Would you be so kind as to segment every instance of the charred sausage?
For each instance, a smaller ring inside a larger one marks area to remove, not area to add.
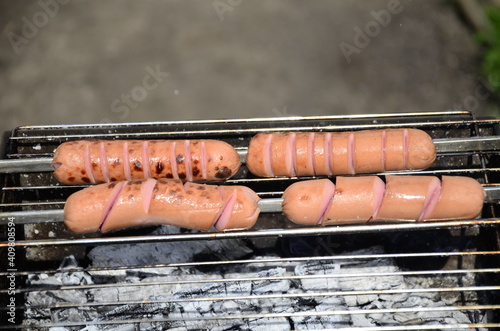
[[[296,176],[333,175],[370,173],[394,170],[421,169],[429,167],[434,161],[436,157],[435,147],[430,136],[423,131],[415,129],[388,129],[384,130],[372,130],[353,132],[259,133],[250,140],[246,161],[246,165],[252,174],[264,177],[287,176],[292,177]]]
[[[355,222],[384,221],[390,220],[421,221],[452,219],[472,219],[478,216],[481,212],[485,198],[485,192],[481,185],[475,180],[467,177],[443,176],[441,180],[432,176],[386,176],[385,184],[378,176],[367,176],[363,177],[337,177],[335,184],[328,179],[322,179],[297,182],[289,186],[284,192],[282,205],[284,214],[292,221],[299,224],[342,224]]]
[[[68,228],[76,233],[101,232],[148,224],[165,224],[206,231],[213,227],[218,231],[250,228],[255,224],[260,212],[257,204],[259,197],[250,189],[243,186],[221,186],[193,183],[189,182],[184,184],[179,180],[171,179],[154,179],[150,178],[145,180],[115,182],[90,186],[74,193],[68,198],[64,208],[65,214],[65,223]]]
[[[234,148],[225,142],[216,140],[120,140],[115,141],[99,140],[83,140],[66,142],[57,147],[53,159],[54,175],[61,183],[68,184],[90,183],[94,184],[115,181],[153,178],[167,178],[180,179],[184,181],[214,181],[228,179],[237,172],[241,164],[239,156]]]

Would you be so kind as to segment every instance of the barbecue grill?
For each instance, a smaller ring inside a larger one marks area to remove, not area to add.
[[[491,329],[500,327],[500,237],[499,233],[500,165],[499,119],[477,118],[469,111],[369,115],[301,117],[48,126],[21,126],[5,134],[1,148],[0,173],[1,184],[0,259],[8,262],[0,273],[2,329],[48,329],[58,327],[74,330],[204,329],[223,330],[298,330],[307,329],[392,330]],[[436,143],[438,157],[432,167],[424,170],[398,171],[390,174],[439,175],[462,175],[476,178],[487,190],[487,200],[479,219],[422,223],[398,222],[315,227],[298,226],[286,220],[279,211],[279,198],[285,188],[300,178],[256,178],[244,167],[223,185],[247,185],[266,201],[261,204],[263,211],[255,227],[248,231],[200,232],[166,226],[151,226],[102,234],[77,235],[69,232],[61,222],[65,198],[86,185],[59,185],[51,174],[50,157],[60,142],[81,139],[221,139],[235,146],[243,158],[250,138],[257,133],[272,131],[342,131],[408,127],[419,128],[429,133]]]

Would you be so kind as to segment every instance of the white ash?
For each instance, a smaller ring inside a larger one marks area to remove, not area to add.
[[[115,284],[116,286],[63,291],[55,289],[27,293],[27,306],[39,306],[74,303],[76,307],[52,309],[33,308],[26,311],[26,323],[43,323],[93,321],[94,325],[66,329],[91,331],[106,330],[120,331],[129,330],[189,330],[193,329],[216,330],[306,330],[410,324],[456,324],[480,322],[485,318],[477,311],[474,322],[469,314],[458,311],[442,311],[420,312],[419,307],[439,307],[477,303],[477,296],[469,295],[465,304],[460,293],[419,293],[415,289],[439,287],[468,286],[474,285],[474,275],[431,277],[392,275],[377,277],[376,273],[401,271],[391,258],[311,261],[305,262],[266,262],[267,256],[258,256],[255,263],[222,265],[211,268],[181,267],[163,267],[91,271],[77,268],[74,259],[68,259],[61,267],[62,272],[55,275],[42,274],[30,277],[28,285],[41,287],[67,285]],[[126,263],[149,265],[153,263],[188,262],[197,255],[215,251],[223,260],[246,256],[250,248],[238,240],[239,244],[228,249],[225,241],[192,242],[187,246],[173,243],[129,245],[133,248],[123,246],[105,246],[92,250],[93,266],[110,267]],[[316,296],[315,293],[328,292],[370,291],[374,290],[399,290],[403,293],[354,295]],[[368,310],[415,308],[412,312],[376,313]],[[381,247],[375,247],[368,250],[350,252],[355,255],[385,253]],[[144,262],[144,258],[161,251],[169,258]],[[134,326],[128,326],[127,319],[145,319]],[[294,276],[323,275],[327,277],[293,279]],[[99,302],[117,302],[117,305],[99,305]],[[111,259],[119,247],[122,253]],[[96,304],[79,308],[82,303]],[[71,272],[64,272],[65,268],[77,269]],[[98,324],[114,321],[118,324]],[[143,287],[135,284],[149,284]],[[284,314],[277,317],[271,314]]]

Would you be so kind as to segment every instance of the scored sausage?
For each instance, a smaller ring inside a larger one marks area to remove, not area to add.
[[[331,175],[370,173],[397,170],[419,169],[428,168],[436,159],[436,150],[431,138],[428,134],[421,130],[415,129],[386,129],[384,130],[372,130],[352,132],[260,133],[253,137],[250,142],[246,159],[246,164],[250,172],[257,176],[265,177],[286,176],[292,177],[296,176]]]
[[[453,219],[473,219],[481,213],[485,198],[485,191],[477,181],[471,178],[454,176],[443,176],[441,180],[433,176],[386,176],[386,184],[378,176],[366,176],[364,177],[337,177],[335,184],[328,179],[309,180],[297,182],[289,186],[284,192],[282,205],[284,214],[294,223],[313,225],[320,224],[325,225],[367,222],[372,221],[423,221]]]
[[[215,140],[119,140],[113,141],[101,140],[66,141],[55,150],[52,164],[55,169],[54,176],[63,184],[100,183],[123,180],[128,180],[152,178],[167,178],[180,179],[184,181],[214,181],[228,179],[237,172],[241,164],[239,156],[235,149],[226,142]]]
[[[257,220],[260,210],[257,205],[259,198],[255,192],[245,186],[221,186],[193,183],[189,182],[184,184],[179,180],[171,179],[154,179],[150,178],[145,180],[123,181],[90,186],[74,193],[68,198],[64,209],[66,226],[75,233],[99,232],[103,232],[141,225],[166,224],[187,228],[206,231],[214,227],[217,231],[243,229],[247,229],[253,226]]]

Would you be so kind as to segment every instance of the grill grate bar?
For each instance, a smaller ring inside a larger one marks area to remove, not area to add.
[[[364,124],[320,125],[316,123],[312,126],[287,126],[242,128],[232,129],[223,129],[219,128],[212,130],[197,130],[142,132],[126,133],[115,132],[109,133],[81,134],[66,134],[63,130],[61,135],[21,136],[12,136],[8,139],[20,141],[31,140],[40,140],[51,141],[77,139],[92,139],[105,138],[124,139],[128,137],[132,137],[140,139],[160,137],[170,137],[181,136],[185,137],[198,135],[223,137],[225,135],[253,135],[262,132],[276,131],[287,132],[312,131],[337,131],[393,128],[406,128],[410,123],[413,128],[430,129],[443,126],[456,128],[459,127],[470,127],[476,125],[493,125],[498,123],[498,120],[473,120],[465,121],[461,120],[459,121],[419,122],[405,123],[407,122],[395,123]]]
[[[217,316],[206,316],[193,318],[189,317],[174,318],[157,318],[153,319],[149,318],[106,321],[65,322],[40,324],[36,327],[63,327],[87,325],[89,324],[96,325],[132,324],[177,321],[223,320],[235,320],[269,318],[309,317],[307,316],[316,317],[325,316],[383,314],[398,313],[412,313],[417,312],[428,313],[448,311],[448,312],[467,311],[479,311],[500,310],[500,305],[474,305],[470,306],[457,306],[435,307],[399,308],[355,310],[341,310],[317,312],[317,311],[298,312],[288,313],[290,312],[274,313],[248,314],[227,315]],[[473,325],[500,325],[495,323],[486,323],[482,324],[456,324],[466,327]],[[18,325],[17,328],[33,328],[29,325]],[[0,329],[12,329],[13,326],[4,327],[0,325]],[[440,326],[440,328],[447,328],[452,325],[447,325]]]
[[[50,291],[83,290],[107,288],[112,288],[117,286],[124,287],[158,286],[165,285],[186,285],[212,283],[231,283],[236,282],[269,281],[294,280],[325,279],[338,279],[354,277],[360,278],[369,277],[415,276],[437,276],[472,274],[500,273],[500,268],[489,268],[487,269],[465,269],[443,270],[408,271],[360,273],[338,274],[322,274],[294,276],[252,277],[242,278],[228,278],[208,279],[186,280],[145,282],[129,283],[116,283],[96,284],[74,285],[50,285],[45,287],[21,288],[17,288],[14,290],[0,289],[0,294],[13,293],[20,293]],[[460,291],[457,288],[429,288],[424,290],[430,292],[435,289],[437,293],[445,291],[452,292]],[[481,290],[495,291],[500,290],[500,286],[494,286],[486,287],[482,286]],[[421,291],[417,289],[406,290],[408,291],[397,292],[397,294],[406,293],[412,293],[414,290]],[[396,294],[386,292],[380,293],[368,293],[371,294]],[[469,291],[473,291],[471,288],[461,287]],[[87,272],[87,270],[80,270],[76,272]],[[344,294],[347,295],[359,295],[357,294]],[[66,273],[66,271],[61,271],[61,273]],[[250,297],[255,299],[255,296]]]
[[[251,264],[256,263],[277,264],[298,262],[323,261],[359,261],[379,259],[412,258],[422,258],[427,259],[431,258],[479,256],[500,256],[500,251],[461,251],[457,252],[438,252],[416,253],[396,253],[374,254],[348,255],[312,256],[304,257],[271,258],[253,259],[234,260],[214,261],[204,261],[177,263],[131,266],[97,267],[90,267],[85,269],[79,268],[68,268],[53,270],[15,271],[14,275],[28,275],[44,273],[49,274],[80,272],[84,271],[89,272],[118,271],[135,270],[155,268],[169,268],[192,267],[221,266],[240,264]],[[4,272],[0,271],[0,276],[6,276],[12,272]]]
[[[428,112],[407,112],[397,113],[375,114],[332,115],[300,116],[274,117],[249,118],[243,119],[219,119],[197,120],[160,121],[148,122],[110,123],[75,124],[57,125],[49,125],[19,126],[17,130],[55,130],[77,128],[84,129],[107,128],[113,128],[117,126],[125,127],[136,126],[188,125],[201,124],[228,124],[270,122],[292,122],[308,120],[337,120],[370,119],[372,118],[377,119],[381,118],[384,119],[396,117],[414,119],[414,118],[437,117],[445,116],[450,118],[454,116],[463,116],[473,120],[473,116],[470,111],[462,110],[460,111]]]
[[[193,233],[187,234],[161,235],[145,235],[129,237],[103,237],[97,238],[63,239],[25,240],[16,241],[14,247],[35,247],[65,245],[128,244],[133,243],[186,241],[227,239],[275,237],[302,236],[328,235],[339,234],[366,233],[370,233],[382,231],[407,231],[431,229],[453,229],[467,227],[492,226],[496,226],[500,225],[500,219],[494,218],[487,219],[467,220],[463,220],[459,221],[455,220],[434,222],[412,223],[407,222],[390,224],[350,225],[334,227],[313,227],[282,229],[251,230],[239,231]],[[8,247],[8,242],[1,242],[0,248],[4,248]]]
[[[363,331],[393,331],[416,330],[436,330],[451,329],[455,330],[462,329],[490,328],[500,327],[500,323],[486,323],[482,324],[461,324],[431,325],[421,325],[389,326],[367,327],[338,328],[334,329],[323,329],[323,331],[350,331],[354,330]]]
[[[297,293],[263,294],[217,296],[196,298],[187,298],[156,300],[134,300],[95,302],[67,303],[63,303],[40,305],[16,306],[16,309],[62,309],[84,307],[94,307],[109,306],[128,305],[147,304],[170,303],[199,302],[211,302],[226,301],[249,300],[279,299],[292,298],[311,298],[332,297],[381,295],[386,296],[400,294],[404,294],[449,293],[447,292],[456,293],[490,291],[500,291],[500,286],[475,286],[467,287],[440,288],[420,288],[389,290],[360,290],[338,291],[333,291]],[[406,312],[412,312],[419,311],[420,307],[414,307]],[[7,307],[0,307],[0,311],[10,309]],[[246,280],[240,280],[241,283]],[[497,309],[500,309],[499,304]]]

